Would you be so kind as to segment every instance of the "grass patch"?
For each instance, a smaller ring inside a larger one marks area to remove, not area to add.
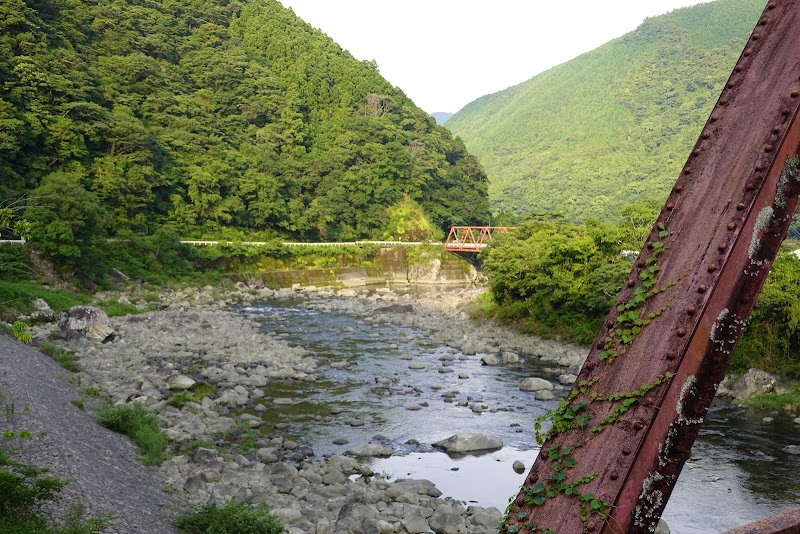
[[[78,399],[74,399],[70,401],[74,406],[81,410],[85,410],[85,404],[83,400]]]
[[[100,391],[98,388],[94,387],[88,387],[83,390],[84,395],[89,396],[87,397],[98,398],[100,395]]]
[[[789,392],[783,394],[775,393],[770,393],[754,396],[743,401],[747,405],[760,410],[770,411],[796,412],[800,411],[800,384],[795,384]]]
[[[187,534],[198,534],[213,533],[224,534],[228,533],[245,534],[280,534],[284,532],[284,527],[279,518],[270,512],[266,503],[254,506],[246,502],[239,503],[231,501],[220,507],[213,503],[205,506],[193,513],[182,515],[176,522],[176,527]]]
[[[70,352],[51,343],[43,343],[37,348],[44,354],[52,358],[64,369],[71,372],[76,372],[80,371],[80,366],[74,359],[74,355]]]
[[[137,404],[133,405],[125,405],[113,406],[107,405],[102,407],[98,410],[97,419],[101,425],[112,430],[126,435],[137,445],[144,464],[149,465],[156,465],[161,463],[170,456],[168,448],[168,438],[160,427],[157,416],[141,405]]]
[[[181,409],[189,402],[198,402],[197,398],[190,392],[185,390],[172,394],[166,401],[168,405]]]
[[[88,295],[61,290],[46,288],[40,284],[28,281],[16,281],[0,280],[0,318],[9,321],[15,320],[20,314],[27,314],[35,311],[32,303],[37,298],[42,298],[52,309],[56,314],[63,309],[75,306],[89,304],[91,299]]]
[[[90,534],[102,532],[111,520],[111,516],[103,515],[87,518],[85,514],[85,508],[79,504],[73,504],[66,513],[62,522],[53,526],[48,520],[45,508],[48,504],[60,501],[60,493],[68,483],[58,478],[45,476],[47,470],[19,463],[0,450],[0,532],[19,534]]]
[[[127,304],[121,303],[114,299],[107,299],[96,302],[95,305],[103,310],[110,317],[118,317],[122,316],[140,314],[145,311],[130,303]]]

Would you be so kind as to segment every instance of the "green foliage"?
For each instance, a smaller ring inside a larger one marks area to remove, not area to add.
[[[4,2],[0,19],[0,199],[30,195],[31,242],[63,268],[94,284],[112,262],[101,252],[103,239],[153,233],[166,225],[185,236],[239,230],[309,240],[348,240],[381,237],[391,221],[387,208],[409,199],[418,204],[433,227],[442,229],[451,224],[484,223],[488,217],[485,173],[462,144],[380,75],[374,62],[357,61],[321,32],[310,27],[275,0],[256,0],[211,5],[199,0],[172,0],[155,4],[117,0],[100,3],[45,0],[32,7],[21,0]]]
[[[17,534],[89,534],[103,532],[111,518],[105,515],[86,519],[84,507],[76,503],[68,509],[61,524],[53,525],[48,521],[45,507],[60,501],[60,494],[67,483],[57,478],[45,476],[47,471],[17,462],[0,450],[0,531]]]
[[[81,369],[77,362],[75,361],[71,352],[67,350],[50,343],[42,343],[38,348],[40,352],[51,357],[64,369],[71,372],[77,372]]]
[[[660,17],[646,19],[637,30],[515,86],[472,102],[446,122],[449,129],[462,138],[490,175],[489,193],[492,211],[522,215],[531,211],[562,212],[572,221],[609,220],[618,217],[620,207],[647,196],[664,200],[685,161],[765,4],[765,0],[722,0],[673,11]]]
[[[198,399],[194,394],[188,391],[180,391],[169,396],[167,400],[167,404],[171,406],[175,407],[179,409],[183,408],[187,403],[192,402],[201,402],[202,398]]]
[[[16,321],[12,326],[12,331],[14,336],[18,342],[23,343],[31,343],[32,339],[32,334],[29,328],[28,324],[22,321]]]
[[[100,408],[97,413],[97,420],[103,426],[117,432],[127,435],[139,448],[143,463],[147,465],[158,465],[169,457],[168,440],[165,433],[161,430],[157,416],[140,404],[127,405],[111,406],[107,405]]]
[[[419,241],[429,241],[442,238],[442,232],[431,225],[421,207],[413,200],[406,198],[388,209],[389,215],[389,221],[383,239],[412,242]]]
[[[750,397],[744,400],[744,403],[755,408],[768,412],[775,411],[782,411],[790,413],[797,413],[800,408],[800,385],[795,384],[787,393],[769,393]]]
[[[735,350],[730,365],[733,370],[744,371],[752,367],[772,372],[777,372],[785,376],[800,379],[800,302],[800,260],[794,253],[780,252],[777,257],[759,295],[758,302],[751,315],[744,333]]]
[[[17,282],[0,279],[0,317],[10,321],[15,319],[19,315],[34,312],[33,301],[37,298],[42,298],[53,310],[56,314],[63,309],[79,305],[85,305],[90,302],[90,298],[84,294],[48,288],[34,282],[24,281]]]
[[[485,255],[483,267],[489,277],[492,296],[498,307],[495,311],[497,317],[506,321],[521,321],[524,328],[540,335],[559,336],[569,340],[586,343],[593,340],[631,268],[631,261],[619,256],[620,251],[634,240],[635,231],[631,227],[591,222],[577,226],[568,222],[534,221],[525,223],[516,230],[496,240]]]
[[[269,512],[269,508],[264,504],[253,506],[246,502],[237,502],[231,501],[220,507],[213,503],[206,505],[194,513],[182,515],[176,522],[176,526],[182,531],[188,534],[280,534],[284,532],[284,528],[278,517]]]

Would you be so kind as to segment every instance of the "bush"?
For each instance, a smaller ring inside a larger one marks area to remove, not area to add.
[[[72,353],[51,343],[43,343],[38,347],[40,352],[52,358],[63,368],[71,372],[76,372],[80,371],[80,366],[74,361]]]
[[[239,503],[231,501],[221,507],[211,504],[205,506],[196,512],[181,516],[176,522],[176,527],[189,534],[280,534],[284,532],[284,527],[278,517],[271,513],[265,504],[254,506],[246,502]]]
[[[157,416],[141,405],[136,405],[103,406],[97,413],[97,419],[100,424],[105,427],[128,436],[139,448],[143,463],[147,465],[158,465],[169,457],[168,440],[165,433],[161,430]]]
[[[19,534],[88,534],[103,532],[111,518],[104,515],[93,518],[85,518],[85,509],[80,504],[73,504],[67,512],[62,525],[50,525],[44,512],[44,507],[50,503],[59,501],[61,492],[67,483],[57,478],[45,476],[46,470],[16,462],[0,450],[0,532]]]

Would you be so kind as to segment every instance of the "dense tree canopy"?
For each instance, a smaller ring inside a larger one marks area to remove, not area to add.
[[[167,224],[186,236],[237,231],[333,240],[384,236],[392,223],[392,208],[419,210],[434,227],[487,221],[486,178],[477,161],[465,151],[465,146],[381,77],[374,62],[359,61],[275,0],[161,0],[85,2],[77,0],[3,0],[0,11],[0,198],[14,198],[33,191],[39,209],[29,217],[39,223],[34,237],[50,242],[48,252],[75,259],[89,238],[149,233]]]

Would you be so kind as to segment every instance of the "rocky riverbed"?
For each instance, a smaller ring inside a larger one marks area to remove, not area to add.
[[[542,358],[570,374],[580,365],[583,350],[520,336],[503,329],[475,331],[469,324],[465,307],[477,291],[450,291],[433,295],[399,295],[386,289],[375,292],[308,288],[276,291],[240,286],[239,290],[223,293],[210,288],[161,293],[158,311],[110,319],[110,332],[102,328],[99,337],[70,333],[55,342],[74,352],[81,366],[81,388],[98,391],[113,403],[142,403],[157,413],[177,453],[160,467],[166,489],[180,494],[190,506],[236,499],[268,502],[290,533],[428,532],[447,533],[496,533],[502,512],[496,508],[483,508],[441,497],[441,492],[428,480],[385,480],[351,456],[317,457],[302,440],[291,440],[279,431],[259,433],[263,412],[274,409],[286,400],[269,396],[265,391],[272,382],[315,383],[337,365],[269,332],[265,332],[257,321],[232,309],[258,301],[289,298],[306,300],[308,306],[324,310],[336,307],[368,321],[391,321],[429,331],[432,342],[449,345],[490,365],[514,364],[522,358]],[[182,390],[197,391],[200,386],[205,395],[178,408],[166,400]],[[35,328],[36,339],[57,338],[64,333],[52,324]],[[353,443],[352,454],[387,455],[385,450]]]
[[[388,480],[354,457],[393,455],[391,444],[379,436],[373,443],[351,443],[348,453],[318,457],[301,436],[291,437],[286,424],[276,424],[264,431],[265,416],[293,401],[275,393],[276,389],[309,388],[346,370],[349,362],[318,355],[265,328],[258,315],[246,312],[254,303],[293,300],[305,308],[322,312],[344,312],[367,325],[389,323],[425,331],[431,343],[452,347],[452,354],[444,354],[438,372],[459,374],[453,360],[470,358],[489,366],[514,366],[524,360],[539,362],[550,380],[532,375],[519,386],[545,401],[563,396],[585,357],[586,349],[524,336],[502,327],[478,328],[468,320],[468,306],[481,290],[452,290],[430,293],[404,294],[384,288],[375,291],[305,287],[277,291],[240,284],[237,290],[224,292],[211,288],[161,292],[156,311],[111,319],[106,328],[66,334],[54,324],[35,328],[36,339],[62,337],[58,343],[75,352],[82,367],[81,387],[98,391],[113,403],[142,403],[157,413],[177,455],[160,466],[164,487],[192,505],[240,499],[269,503],[291,534],[308,533],[495,533],[501,517],[500,509],[472,506],[446,497],[428,480]],[[333,427],[359,424],[332,407],[326,414],[314,416]],[[195,398],[180,405],[167,400],[187,389]],[[398,390],[391,376],[375,376],[375,382]],[[467,407],[478,413],[484,409],[479,402]],[[136,301],[135,296],[122,295],[122,302]]]

